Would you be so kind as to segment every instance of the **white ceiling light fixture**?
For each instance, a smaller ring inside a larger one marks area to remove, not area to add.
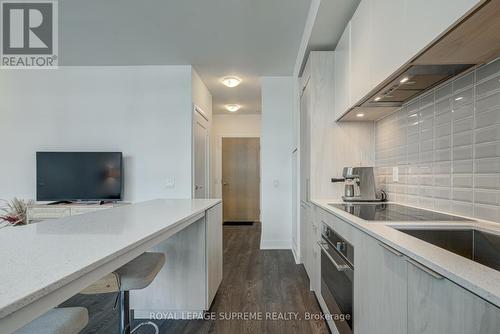
[[[365,116],[365,114],[363,113],[358,113],[355,115],[359,118],[361,118]]]
[[[378,96],[376,97],[375,97],[374,101],[378,101],[382,99],[380,98],[382,97]]]
[[[408,81],[409,79],[409,77],[405,77],[401,79],[400,82],[400,83],[404,83]]]
[[[229,104],[225,105],[226,110],[228,110],[230,112],[234,112],[238,111],[241,107],[240,105],[236,104]]]
[[[222,83],[226,86],[230,88],[233,88],[237,86],[241,83],[242,80],[239,78],[235,76],[227,76],[222,79]]]

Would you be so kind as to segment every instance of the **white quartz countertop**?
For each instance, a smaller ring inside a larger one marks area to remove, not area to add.
[[[0,319],[16,311],[102,265],[170,230],[178,229],[180,225],[202,213],[222,201],[218,199],[194,199],[192,200],[155,200],[54,220],[23,226],[0,228]]]
[[[470,228],[500,235],[500,224],[496,223],[478,220],[474,221],[438,222],[396,222],[366,221],[330,205],[334,203],[341,204],[340,200],[314,199],[312,203],[340,218],[355,227],[388,245],[412,259],[424,265],[457,284],[495,305],[500,307],[500,272],[431,244],[399,231],[393,227],[420,228]]]

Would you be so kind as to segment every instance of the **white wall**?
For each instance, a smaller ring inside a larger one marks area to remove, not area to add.
[[[261,114],[214,114],[212,122],[212,176],[212,197],[217,198],[222,198],[221,187],[221,177],[222,173],[221,168],[221,145],[222,137],[260,137],[261,129]]]
[[[125,160],[125,200],[138,201],[156,198],[189,198],[191,194],[191,121],[192,99],[191,85],[192,77],[191,66],[138,66],[134,67],[63,67],[56,70],[16,71],[2,71],[0,78],[0,141],[3,145],[0,166],[0,198],[8,199],[14,197],[35,198],[35,152],[40,150],[123,151]],[[175,179],[175,187],[166,188],[167,178]]]
[[[209,120],[213,119],[212,118],[212,96],[210,92],[205,84],[197,73],[193,68],[192,71],[192,98],[193,104],[197,106],[202,109],[204,113],[208,116]]]
[[[296,79],[289,77],[262,77],[262,120],[261,143],[261,206],[262,230],[261,249],[291,249],[292,208],[292,163],[293,137],[294,84]]]

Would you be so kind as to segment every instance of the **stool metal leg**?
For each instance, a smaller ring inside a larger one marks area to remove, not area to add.
[[[129,295],[129,291],[121,291],[120,294],[120,323],[119,334],[130,334],[130,320]]]
[[[146,322],[142,322],[139,324],[133,329],[132,328],[131,334],[133,333],[141,327],[144,326],[148,325],[152,326],[155,330],[155,334],[159,334],[159,328],[154,322],[150,321],[144,321]]]

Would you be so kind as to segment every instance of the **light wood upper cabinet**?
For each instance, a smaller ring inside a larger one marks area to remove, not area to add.
[[[336,48],[335,81],[335,118],[337,119],[351,108],[359,104],[371,91],[421,52],[457,21],[483,0],[362,0],[359,5]]]
[[[371,84],[370,90],[387,78],[397,69],[410,59],[416,52],[408,50],[406,46],[410,41],[406,35],[407,25],[405,21],[406,19],[405,0],[371,0],[371,13],[372,17],[370,30],[372,38],[370,39],[371,59],[370,73],[369,73]],[[416,26],[412,29],[418,30]]]
[[[372,40],[374,37],[371,30],[373,16],[371,10],[372,0],[362,0],[351,20],[351,66],[350,91],[352,102],[356,103],[364,97],[374,86],[370,76],[372,58]]]
[[[334,87],[335,92],[334,97],[335,119],[339,119],[351,106],[350,82],[351,72],[351,50],[350,46],[351,36],[351,23],[349,22],[340,39],[335,50],[334,73]]]
[[[443,333],[466,334],[497,334],[500,327],[500,309],[448,280],[430,273],[426,270],[409,262],[408,267],[408,334],[434,334]]]
[[[406,53],[407,60],[421,51],[430,43],[476,5],[481,1],[479,0],[404,0],[405,7],[404,10],[404,29],[406,37],[406,41],[402,46],[406,51],[401,51],[402,54]],[[385,0],[376,0],[380,2]]]

